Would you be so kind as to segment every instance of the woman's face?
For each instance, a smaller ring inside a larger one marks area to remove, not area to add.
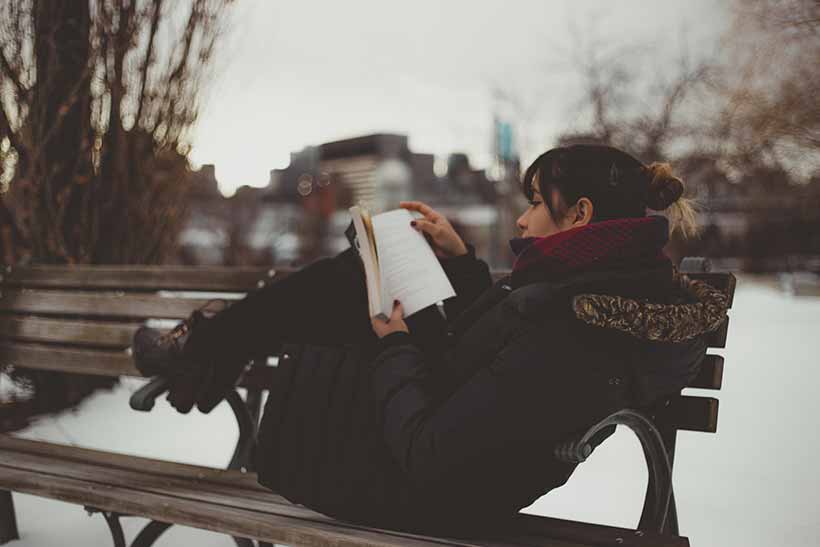
[[[517,226],[521,232],[520,237],[542,237],[549,236],[569,228],[567,220],[568,215],[561,219],[554,219],[550,211],[544,203],[544,199],[539,190],[535,180],[533,183],[533,195],[530,201],[530,205],[516,221]],[[556,204],[558,200],[557,190],[553,189],[551,198],[552,198],[551,204]]]

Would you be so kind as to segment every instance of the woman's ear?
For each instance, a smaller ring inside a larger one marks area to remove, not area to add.
[[[574,227],[578,227],[586,225],[590,223],[593,217],[593,212],[594,208],[592,203],[587,197],[582,197],[576,202],[572,220],[572,224]]]

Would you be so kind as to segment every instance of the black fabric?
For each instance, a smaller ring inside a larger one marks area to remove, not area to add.
[[[261,354],[289,353],[290,359],[281,359],[265,409],[255,455],[259,482],[291,500],[337,518],[381,527],[460,536],[502,531],[510,518],[545,493],[565,483],[576,467],[552,458],[553,445],[621,408],[643,404],[680,389],[701,359],[703,340],[680,344],[648,343],[614,330],[593,327],[576,319],[569,301],[583,289],[674,300],[669,269],[583,276],[556,283],[539,283],[512,290],[503,279],[493,285],[486,263],[477,259],[471,246],[467,255],[441,261],[458,294],[444,302],[446,320],[433,306],[406,319],[411,333],[396,333],[379,340],[370,327],[361,265],[352,249],[318,262],[238,303],[214,320],[210,334],[197,336],[198,351],[228,364]],[[228,380],[234,371],[221,373]]]

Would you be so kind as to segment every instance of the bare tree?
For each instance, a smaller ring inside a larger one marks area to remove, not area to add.
[[[588,120],[584,127],[561,137],[563,142],[587,141],[611,144],[627,150],[646,161],[670,158],[686,153],[693,136],[701,130],[691,114],[693,100],[710,87],[716,63],[712,58],[704,57],[695,60],[685,51],[681,51],[675,61],[657,66],[651,65],[649,54],[653,49],[647,44],[610,44],[600,40],[592,40],[586,43],[578,42],[572,53],[574,67],[581,79],[579,109]],[[643,73],[651,66],[651,73],[648,77]],[[577,36],[594,34],[587,32]]]
[[[188,187],[187,134],[197,117],[199,92],[210,66],[230,0],[192,0],[185,2],[162,0],[0,0],[0,178],[6,191],[0,196],[1,238],[6,260],[32,260],[57,263],[159,263],[174,243],[184,211],[183,197]]]
[[[0,219],[0,244],[5,264],[33,261],[44,263],[159,263],[174,246],[184,212],[184,196],[190,185],[187,134],[197,117],[199,92],[217,45],[229,0],[0,0]],[[9,417],[19,425],[28,415],[58,410],[76,403],[98,386],[112,383],[109,379],[21,369],[9,373],[13,379],[31,387],[32,399],[4,406],[0,416],[0,429]]]
[[[721,153],[738,167],[763,165],[784,169],[797,178],[807,179],[817,175],[820,168],[820,73],[817,69],[817,61],[820,57],[820,3],[813,0],[736,0],[734,7],[735,20],[725,40],[728,59],[723,70],[720,92],[725,99],[724,107],[717,118],[714,134],[722,149]]]

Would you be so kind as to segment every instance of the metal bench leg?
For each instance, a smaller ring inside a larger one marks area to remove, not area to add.
[[[225,398],[235,415],[239,430],[239,438],[227,469],[244,469],[248,471],[252,471],[251,453],[256,442],[256,422],[251,411],[235,389],[227,393]],[[132,547],[150,547],[172,524],[156,521],[151,521],[143,528],[132,543]],[[250,539],[233,537],[238,547],[255,547],[255,543]]]
[[[671,493],[670,496],[669,507],[667,515],[666,523],[667,529],[667,533],[674,535],[680,535],[679,530],[677,514],[674,496],[674,493]]]
[[[262,401],[263,389],[252,389],[248,388],[245,403],[249,411],[255,425],[255,430],[258,430],[262,408]],[[266,357],[253,360],[253,361],[251,366],[256,369],[262,369],[267,367],[267,357]]]
[[[138,534],[131,544],[131,547],[151,547],[154,543],[165,531],[174,524],[157,521],[151,521]],[[248,539],[233,537],[234,540],[238,547],[255,547],[254,541]]]
[[[113,541],[115,547],[126,547],[125,539],[121,524],[119,520],[121,515],[118,513],[105,511],[89,506],[85,506],[85,510],[91,515],[94,513],[101,513],[105,519],[111,533]]]
[[[244,469],[247,471],[252,471],[253,463],[251,456],[253,448],[256,443],[256,426],[253,416],[238,393],[235,390],[228,393],[225,398],[233,411],[237,420],[239,431],[239,438],[230,462],[227,469]]]
[[[15,513],[11,491],[4,491],[0,490],[0,545],[15,540],[19,539],[19,534],[17,526]]]
[[[664,443],[666,450],[671,472],[674,466],[674,458],[676,449],[677,429],[665,423],[661,423],[658,428]],[[674,496],[674,492],[670,492],[670,498],[666,518],[664,533],[675,535],[680,535],[679,530],[678,519]]]
[[[131,547],[150,547],[166,530],[172,526],[172,523],[169,523],[157,521],[151,521],[141,530],[132,542]]]

